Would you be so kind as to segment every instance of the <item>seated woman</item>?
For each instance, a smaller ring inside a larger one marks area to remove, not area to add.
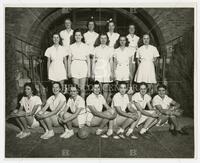
[[[19,138],[24,138],[30,135],[31,134],[29,130],[28,132],[28,126],[30,126],[32,128],[38,127],[39,126],[39,122],[35,119],[35,115],[41,108],[42,103],[40,97],[36,95],[37,93],[35,86],[31,83],[26,83],[24,86],[24,95],[20,101],[20,106],[19,110],[14,110],[11,114],[13,118],[14,116],[16,120],[20,127],[22,131],[15,136]]]
[[[78,94],[79,90],[78,85],[74,84],[70,86],[70,96],[64,109],[59,115],[59,122],[64,125],[65,131],[62,135],[59,136],[62,138],[69,138],[73,136],[74,134],[73,126],[76,127],[82,128],[85,124],[86,120],[86,114],[85,103],[84,99],[80,96]]]
[[[160,126],[166,122],[168,121],[170,125],[169,131],[173,134],[171,135],[177,135],[177,133],[184,135],[186,135],[188,134],[185,130],[181,128],[178,122],[178,118],[182,115],[183,111],[183,110],[180,109],[180,104],[179,104],[171,98],[170,97],[166,95],[166,91],[167,87],[164,85],[159,85],[157,88],[158,93],[159,94],[154,97],[152,102],[154,107],[159,111],[159,119],[158,126]]]
[[[125,81],[121,81],[120,83],[119,81],[119,92],[114,95],[112,102],[112,107],[116,110],[117,114],[117,116],[114,121],[111,121],[109,125],[109,131],[112,131],[114,127],[119,127],[116,134],[113,138],[118,139],[121,137],[121,138],[125,138],[124,136],[124,132],[127,127],[128,129],[126,136],[130,136],[132,133],[132,138],[137,139],[137,137],[133,135],[133,130],[134,126],[136,126],[138,118],[138,114],[136,110],[134,110],[130,104],[128,95],[127,94],[127,85]],[[107,132],[108,137],[112,132]]]
[[[54,136],[53,126],[58,126],[59,124],[58,119],[58,115],[64,108],[66,103],[66,99],[64,95],[61,92],[61,88],[62,88],[60,83],[58,82],[54,82],[52,85],[52,89],[53,95],[48,98],[46,103],[45,105],[36,115],[37,121],[38,119],[43,127],[44,127],[45,131],[45,132],[40,138],[44,139],[48,139]]]
[[[142,129],[140,130],[140,134],[142,135],[144,134],[152,127],[157,123],[158,114],[156,112],[153,108],[151,104],[151,96],[148,95],[147,92],[148,85],[147,84],[142,82],[141,84],[140,82],[139,89],[140,91],[136,93],[132,96],[132,105],[138,112],[140,116],[137,126],[144,123],[144,125]],[[145,110],[145,109],[147,105],[149,110]]]
[[[100,82],[96,81],[95,81],[93,85],[93,93],[92,93],[88,96],[86,101],[87,105],[87,115],[86,124],[89,126],[98,126],[98,128],[96,131],[96,135],[101,135],[103,131],[103,129],[108,122],[116,117],[116,113],[114,111],[107,103],[105,99],[100,93],[101,92],[100,87]],[[106,111],[103,111],[103,105],[106,109]]]

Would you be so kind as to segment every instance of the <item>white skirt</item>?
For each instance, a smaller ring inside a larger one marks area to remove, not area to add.
[[[153,62],[153,61],[148,60],[144,60],[139,64],[134,80],[135,82],[139,83],[143,82],[148,83],[157,83],[156,78],[155,72],[155,68]]]
[[[87,77],[88,67],[86,61],[77,60],[73,60],[71,64],[71,74],[73,78],[82,79],[80,78],[85,78]]]
[[[116,80],[121,81],[128,81],[129,79],[129,73],[130,73],[129,69],[129,65],[117,65],[116,71],[115,72],[116,76]]]

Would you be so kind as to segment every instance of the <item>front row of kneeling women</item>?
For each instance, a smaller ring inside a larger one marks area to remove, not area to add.
[[[65,131],[59,136],[62,138],[69,138],[74,135],[73,127],[77,127],[81,128],[85,126],[94,127],[92,126],[97,126],[96,135],[99,135],[104,138],[111,136],[116,139],[124,138],[130,136],[133,140],[138,138],[133,132],[135,128],[142,124],[144,124],[139,132],[141,135],[145,135],[149,129],[156,125],[162,125],[168,121],[170,125],[169,131],[174,135],[181,134],[188,134],[178,125],[177,117],[181,116],[182,112],[179,104],[166,95],[166,86],[162,85],[158,86],[158,95],[154,96],[153,100],[147,93],[147,86],[144,82],[139,85],[139,92],[136,92],[132,97],[130,102],[127,93],[127,86],[125,82],[120,82],[118,85],[119,92],[114,95],[111,106],[109,106],[104,98],[101,94],[101,88],[100,84],[97,80],[93,85],[93,92],[86,98],[86,105],[83,98],[78,95],[79,89],[77,85],[70,85],[70,97],[66,103],[66,98],[61,92],[61,86],[59,82],[52,83],[52,87],[53,95],[48,98],[45,105],[42,108],[42,103],[40,97],[36,95],[36,89],[32,83],[26,83],[24,87],[24,95],[21,100],[19,110],[15,110],[11,113],[16,119],[22,131],[15,136],[21,138],[25,138],[31,134],[28,128],[34,128],[40,125],[44,128],[45,132],[41,137],[43,139],[48,139],[54,136],[53,126],[63,125]],[[105,130],[106,126],[108,126],[106,133]],[[147,106],[149,110],[145,110]]]

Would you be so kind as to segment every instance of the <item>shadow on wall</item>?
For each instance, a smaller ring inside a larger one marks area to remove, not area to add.
[[[194,115],[194,29],[192,28],[189,32],[185,33],[181,42],[180,42],[174,46],[174,53],[171,59],[171,61],[169,65],[167,73],[167,77],[169,82],[168,87],[169,85],[169,94],[178,102],[179,102],[184,110],[184,115],[186,116],[193,117]]]

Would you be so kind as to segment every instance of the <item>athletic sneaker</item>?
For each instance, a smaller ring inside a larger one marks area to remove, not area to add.
[[[17,134],[16,133],[16,137],[20,137],[23,133],[22,131]]]
[[[133,130],[134,129],[129,128],[126,134],[126,136],[130,136],[132,134]]]
[[[113,134],[113,130],[112,129],[108,129],[107,134],[109,136],[111,136]]]
[[[96,135],[101,135],[103,131],[102,129],[97,129],[96,131]]]
[[[62,138],[66,139],[72,137],[74,135],[74,131],[73,130],[69,130],[65,136]]]
[[[69,130],[65,130],[64,133],[63,133],[59,136],[62,138],[66,136],[68,134]]]
[[[43,139],[48,139],[54,136],[54,131],[52,130],[50,130],[47,135],[44,136]]]
[[[48,131],[47,131],[39,137],[42,139],[43,139],[44,136],[45,138],[48,133]]]
[[[140,130],[140,134],[142,135],[147,132],[147,129],[143,128]]]
[[[138,139],[138,137],[133,134],[131,136],[132,139]]]
[[[29,132],[23,132],[21,136],[19,138],[21,139],[27,137],[32,133]]]

